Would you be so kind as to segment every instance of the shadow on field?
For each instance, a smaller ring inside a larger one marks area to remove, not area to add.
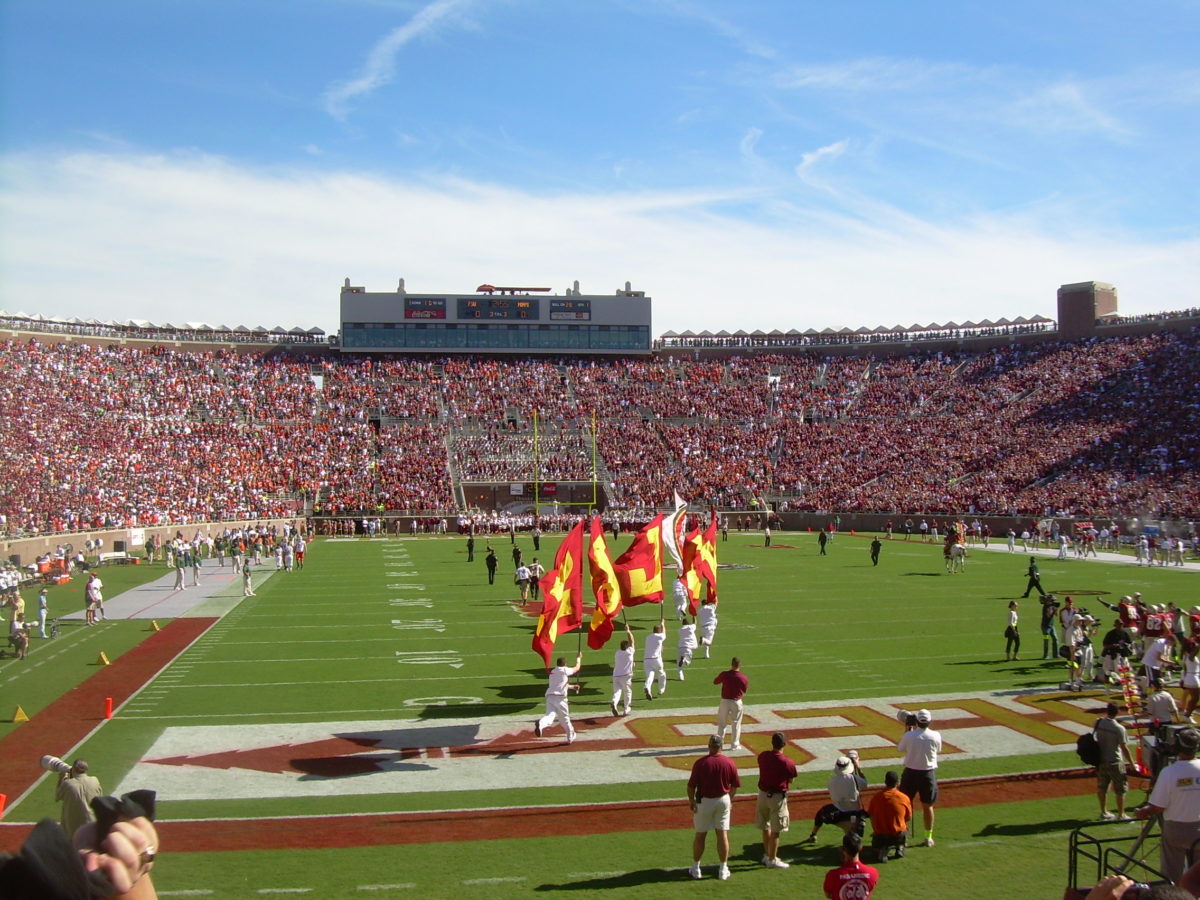
[[[674,869],[647,869],[615,874],[600,874],[591,878],[585,878],[559,884],[542,884],[533,889],[538,892],[591,890],[608,889],[656,884],[677,883],[684,883],[692,881],[686,868]],[[715,864],[705,864],[705,878],[715,880]],[[731,862],[731,870],[736,871],[737,866]]]
[[[974,834],[978,837],[1003,836],[1020,836],[1052,832],[1069,831],[1089,821],[1088,819],[1073,818],[1039,822],[1005,825],[989,824]]]
[[[906,572],[904,573],[900,573],[902,577],[909,577],[913,576],[922,577],[940,577],[946,573],[938,572]]]

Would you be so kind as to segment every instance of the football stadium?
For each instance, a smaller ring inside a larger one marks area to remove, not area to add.
[[[1181,878],[1164,870],[1171,815],[1134,818],[1163,767],[1187,762],[1196,673],[1200,309],[1122,317],[1113,285],[1087,281],[1058,289],[1058,316],[859,328],[653,334],[650,297],[627,284],[608,296],[484,284],[464,293],[373,292],[345,281],[338,334],[274,326],[69,319],[0,313],[5,653],[0,661],[0,842],[11,896],[46,896],[69,876],[46,848],[81,796],[153,791],[154,840],[130,837],[131,870],[160,897],[351,896],[755,896],[774,889],[818,897],[856,839],[879,881],[873,896],[1077,897],[1114,872],[1151,885]],[[1076,748],[1115,702],[1128,758],[1097,806],[1097,771]],[[920,775],[900,831],[885,831],[871,801]],[[725,757],[725,798],[692,793],[697,766]],[[729,821],[704,845],[693,812],[721,802]],[[932,766],[912,763],[908,743],[933,734]],[[763,785],[763,756],[786,758],[783,782]],[[759,804],[782,795],[789,818],[759,821]]]

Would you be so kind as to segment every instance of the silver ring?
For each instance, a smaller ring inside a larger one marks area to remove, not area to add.
[[[148,847],[139,854],[139,862],[142,867],[147,867],[153,863],[156,855],[156,848],[152,847]]]

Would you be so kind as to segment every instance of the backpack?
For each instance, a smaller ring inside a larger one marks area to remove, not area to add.
[[[1076,753],[1084,764],[1088,766],[1095,767],[1100,764],[1100,749],[1093,732],[1088,732],[1079,736],[1076,743]]]

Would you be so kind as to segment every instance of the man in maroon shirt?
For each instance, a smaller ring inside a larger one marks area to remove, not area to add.
[[[795,763],[781,752],[786,744],[785,736],[779,731],[772,735],[772,749],[758,754],[759,775],[756,814],[756,823],[762,831],[764,849],[763,866],[788,869],[789,864],[778,858],[778,847],[781,833],[788,830],[790,821],[787,799],[787,792],[791,781],[796,777],[797,771]]]
[[[841,850],[843,863],[840,867],[828,871],[824,880],[824,895],[831,900],[868,900],[878,882],[878,872],[876,868],[861,863],[859,857],[863,839],[855,832],[849,832],[843,839]]]
[[[716,736],[723,747],[726,728],[731,728],[731,750],[741,749],[740,738],[743,707],[742,699],[748,689],[748,679],[740,670],[740,659],[734,656],[731,661],[731,669],[718,674],[712,683],[721,685],[721,698],[716,725],[717,729]]]
[[[700,862],[705,847],[707,831],[715,831],[719,862],[718,879],[727,880],[730,874],[727,863],[729,851],[729,830],[731,817],[732,801],[741,782],[736,765],[722,753],[722,739],[715,735],[709,738],[707,755],[697,760],[693,766],[687,787],[688,798],[694,821],[693,863],[689,870],[690,875],[697,879],[702,877]]]

